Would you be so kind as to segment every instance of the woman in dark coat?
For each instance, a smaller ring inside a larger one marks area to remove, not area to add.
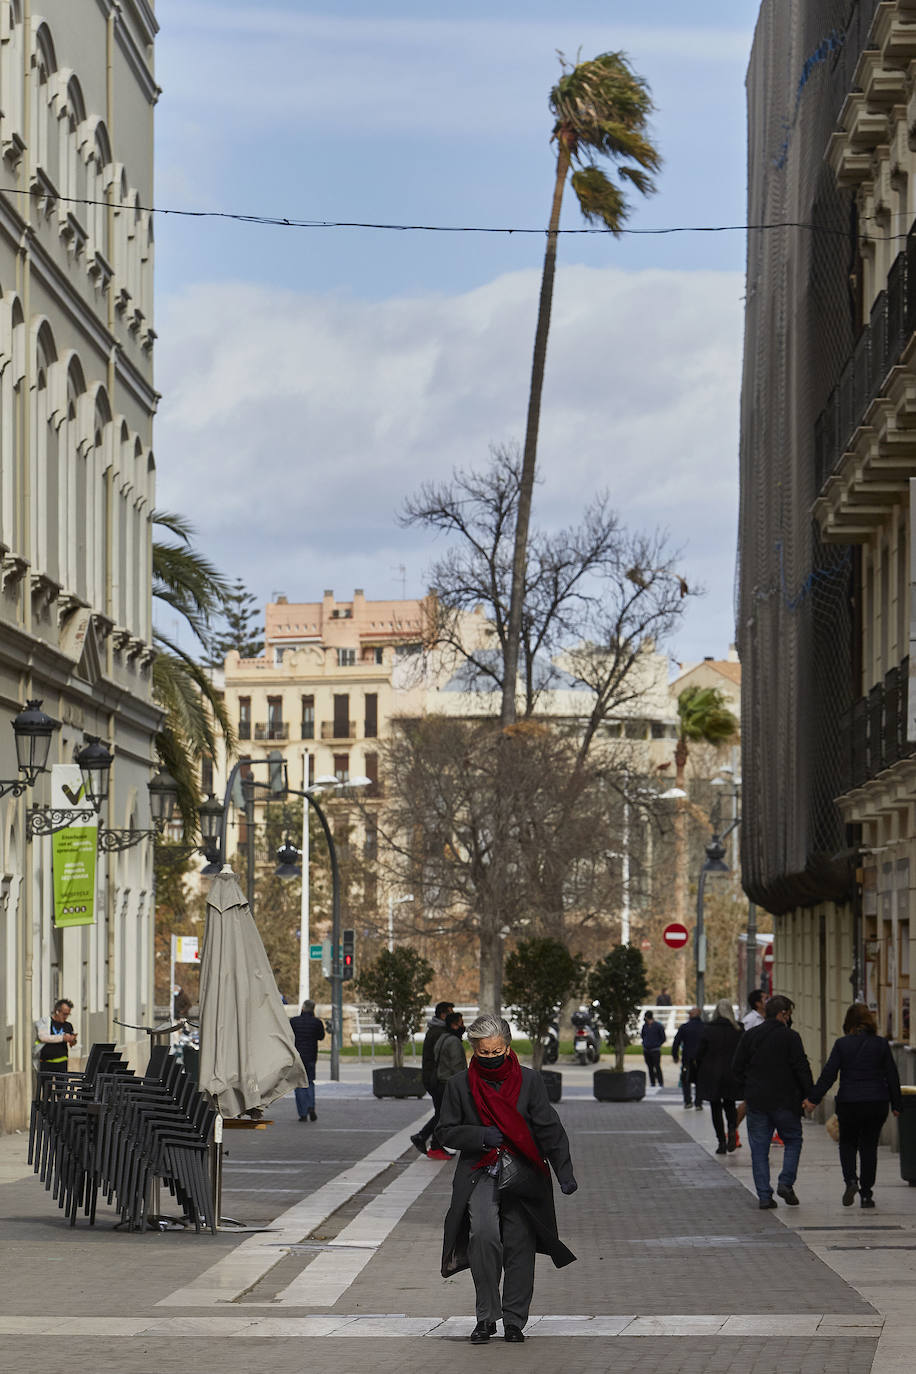
[[[824,1069],[804,1107],[810,1111],[820,1102],[839,1074],[840,1082],[835,1104],[839,1125],[839,1154],[845,1185],[842,1201],[844,1206],[851,1206],[858,1190],[862,1208],[874,1208],[872,1193],[876,1176],[878,1140],[890,1105],[896,1117],[902,1106],[899,1075],[887,1040],[878,1035],[874,1016],[865,1004],[856,1003],[849,1008],[843,1023],[843,1036],[836,1040]]]
[[[451,1203],[445,1220],[442,1271],[443,1278],[469,1267],[475,1284],[477,1325],[469,1338],[473,1344],[487,1343],[496,1330],[497,1319],[502,1315],[505,1341],[522,1343],[533,1289],[536,1252],[549,1254],[558,1268],[576,1260],[558,1238],[548,1160],[565,1195],[577,1191],[566,1132],[548,1099],[541,1075],[520,1065],[511,1047],[511,1029],[504,1019],[486,1015],[478,1017],[467,1030],[473,1053],[469,1068],[448,1080],[439,1117],[438,1137],[445,1147],[460,1151],[454,1177]],[[531,1195],[523,1197],[497,1190],[497,1173],[502,1152],[518,1161],[531,1182]]]
[[[735,1018],[731,1003],[725,998],[717,1003],[713,1020],[704,1026],[696,1056],[698,1067],[697,1100],[709,1102],[714,1128],[718,1142],[716,1153],[734,1152],[737,1142],[737,1124],[736,1089],[731,1070],[734,1053],[742,1032]]]

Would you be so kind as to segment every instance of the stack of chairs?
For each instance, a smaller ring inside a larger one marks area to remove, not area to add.
[[[32,1108],[28,1160],[74,1226],[81,1206],[94,1225],[98,1192],[119,1209],[121,1226],[139,1231],[154,1223],[149,1209],[155,1180],[159,1180],[181,1207],[185,1223],[217,1232],[208,1167],[208,1154],[216,1114],[166,1046],[154,1046],[145,1076],[136,1078],[112,1045],[93,1045],[83,1073],[41,1074]]]
[[[39,1073],[37,1093],[31,1108],[28,1160],[74,1227],[81,1205],[92,1225],[95,1215],[97,1184],[92,1161],[98,1117],[96,1092],[99,1076],[129,1075],[130,1071],[113,1044],[93,1044],[83,1072]]]
[[[216,1115],[177,1060],[169,1055],[166,1047],[154,1048],[146,1075],[141,1079],[124,1079],[115,1075],[99,1080],[99,1098],[104,1108],[101,1125],[96,1137],[95,1170],[108,1201],[118,1207],[122,1223],[130,1230],[143,1230],[151,1219],[149,1212],[152,1184],[157,1178],[179,1204],[185,1221],[199,1232],[204,1225],[215,1234],[217,1227],[208,1168],[208,1153]]]

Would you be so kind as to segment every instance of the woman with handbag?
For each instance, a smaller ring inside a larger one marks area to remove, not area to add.
[[[812,1110],[820,1102],[839,1074],[840,1082],[836,1098],[836,1112],[839,1124],[839,1152],[845,1187],[842,1200],[844,1206],[851,1206],[858,1190],[862,1208],[874,1208],[872,1193],[876,1176],[878,1140],[890,1106],[898,1116],[902,1106],[899,1075],[887,1040],[878,1035],[874,1016],[866,1004],[855,1003],[849,1008],[843,1023],[843,1036],[836,1040],[823,1072],[803,1105],[806,1110]]]
[[[468,1070],[448,1079],[440,1113],[438,1136],[444,1146],[460,1151],[454,1177],[451,1203],[445,1220],[442,1270],[443,1278],[470,1267],[475,1287],[477,1323],[469,1339],[477,1345],[488,1342],[501,1315],[506,1342],[522,1343],[533,1290],[536,1252],[549,1254],[558,1268],[571,1263],[576,1258],[558,1238],[548,1160],[565,1195],[576,1192],[567,1135],[549,1100],[540,1074],[521,1066],[511,1047],[511,1029],[504,1019],[482,1014],[467,1029],[473,1053]]]

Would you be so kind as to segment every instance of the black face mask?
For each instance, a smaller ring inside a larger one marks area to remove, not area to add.
[[[453,1034],[457,1036],[460,1040],[464,1037],[466,1028],[463,1026],[458,1027],[452,1027],[450,1028]]]
[[[502,1066],[507,1056],[505,1053],[498,1056],[486,1057],[477,1056],[478,1062],[482,1069],[497,1069]]]

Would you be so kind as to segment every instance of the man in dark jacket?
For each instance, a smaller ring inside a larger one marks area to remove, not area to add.
[[[661,1054],[661,1047],[666,1039],[666,1033],[662,1026],[654,1018],[654,1014],[650,1011],[646,1011],[643,1026],[641,1030],[644,1058],[649,1073],[650,1085],[665,1086],[660,1062]]]
[[[433,1113],[431,1117],[417,1133],[411,1136],[411,1141],[421,1154],[427,1155],[429,1143],[437,1124],[444,1086],[438,1082],[435,1055],[436,1042],[445,1031],[445,1016],[453,1011],[453,1003],[446,1001],[440,1001],[435,1008],[433,1017],[429,1021],[423,1044],[421,1069],[423,1085],[433,1100]],[[438,1149],[433,1158],[450,1158],[447,1152]]]
[[[696,1082],[697,1076],[696,1057],[703,1031],[703,1024],[699,1006],[694,1006],[689,1009],[688,1020],[678,1028],[672,1046],[672,1058],[676,1064],[680,1055],[682,1064],[681,1073],[681,1084],[684,1100],[684,1106],[689,1109],[692,1105],[693,1086]],[[695,1104],[697,1110],[702,1110],[702,1100],[697,1093]]]
[[[790,1026],[793,1004],[788,998],[777,995],[766,1001],[764,1022],[743,1034],[736,1049],[732,1067],[737,1088],[746,1102],[746,1122],[751,1151],[753,1177],[761,1209],[777,1207],[770,1180],[769,1153],[774,1131],[784,1143],[783,1167],[779,1175],[776,1192],[789,1205],[799,1205],[794,1189],[802,1145],[802,1102],[813,1093],[813,1078],[801,1038]]]
[[[290,1019],[290,1024],[294,1035],[296,1048],[300,1055],[308,1078],[308,1086],[294,1088],[299,1121],[309,1120],[313,1122],[318,1119],[315,1107],[315,1073],[318,1049],[318,1042],[325,1037],[325,1028],[323,1022],[314,1015],[314,1002],[309,999],[302,1003],[301,1014]]]

